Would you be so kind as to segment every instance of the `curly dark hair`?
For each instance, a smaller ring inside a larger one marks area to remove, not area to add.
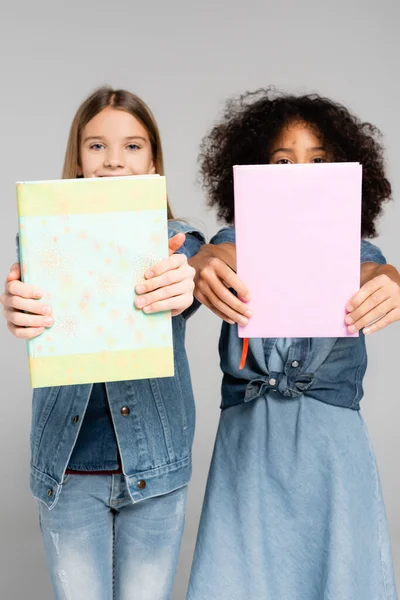
[[[376,237],[376,221],[382,210],[383,203],[391,198],[391,185],[386,177],[380,131],[369,123],[362,122],[343,106],[317,94],[296,96],[282,93],[272,87],[247,93],[228,101],[221,121],[215,125],[201,143],[199,159],[202,184],[207,193],[209,206],[217,208],[218,219],[232,225],[234,218],[233,181],[233,166],[243,164],[264,164],[269,162],[269,152],[272,145],[284,126],[292,122],[301,121],[312,127],[335,162],[360,162],[363,166],[362,207],[362,237]]]

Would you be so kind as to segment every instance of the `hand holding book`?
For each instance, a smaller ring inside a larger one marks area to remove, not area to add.
[[[19,338],[27,340],[32,339],[43,333],[45,329],[52,326],[55,321],[51,315],[52,311],[50,306],[42,302],[37,302],[43,297],[43,292],[37,289],[32,285],[21,282],[21,271],[19,263],[14,263],[6,279],[4,292],[1,298],[3,306],[3,312],[7,322],[8,328],[12,334]]]
[[[185,240],[184,234],[180,233],[172,237],[168,242],[170,257],[156,265],[153,270],[156,276],[142,286],[138,285],[135,291],[139,294],[145,294],[140,298],[144,300],[142,304],[138,298],[135,304],[137,308],[141,308],[147,313],[153,313],[171,310],[173,316],[178,315],[191,305],[193,301],[193,277],[194,269],[188,265],[186,256],[174,254],[183,244]],[[11,268],[5,283],[5,289],[1,299],[4,309],[4,315],[7,320],[8,328],[16,337],[27,340],[37,337],[54,324],[54,319],[52,315],[52,307],[48,304],[39,301],[44,295],[43,291],[21,281],[21,272],[19,263],[14,263]],[[143,291],[137,291],[142,287]]]
[[[203,246],[197,254],[188,262],[196,269],[194,294],[198,301],[205,305],[219,317],[230,324],[237,323],[245,326],[252,314],[245,303],[250,297],[248,289],[235,272],[236,264],[236,249],[234,244],[227,243],[217,245],[209,244]],[[234,290],[237,295],[229,290]]]
[[[172,316],[177,316],[190,307],[193,302],[193,292],[194,284],[193,279],[195,271],[188,263],[187,258],[182,254],[174,254],[183,244],[185,240],[184,234],[180,233],[169,239],[169,257],[156,265],[144,274],[146,280],[138,284],[135,291],[140,296],[135,299],[135,306],[148,314],[158,312],[171,311]]]

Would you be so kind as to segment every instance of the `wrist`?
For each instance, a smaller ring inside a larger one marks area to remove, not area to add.
[[[378,265],[376,275],[380,275],[384,274],[386,275],[393,281],[400,285],[400,275],[398,271],[394,266],[389,264],[384,264],[386,265]]]
[[[364,263],[361,265],[360,282],[362,286],[372,279],[378,276],[382,275],[386,275],[393,281],[400,285],[400,275],[396,268],[392,265],[387,264],[383,265],[379,265],[371,262],[372,263]]]
[[[236,249],[235,244],[228,242],[224,242],[218,245],[210,244],[208,245],[210,254],[223,261],[233,270],[236,271]]]

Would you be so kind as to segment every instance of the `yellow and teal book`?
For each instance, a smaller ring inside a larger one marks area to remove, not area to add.
[[[171,312],[146,315],[134,306],[136,284],[143,280],[145,271],[168,256],[168,230],[166,184],[164,176],[144,176],[95,178],[17,183],[20,261],[23,281],[43,291],[45,296],[39,301],[53,306],[54,325],[38,337],[27,342],[32,388],[174,376]]]

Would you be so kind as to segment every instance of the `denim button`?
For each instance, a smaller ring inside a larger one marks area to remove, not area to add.
[[[51,497],[53,495],[53,491],[52,489],[48,489],[47,492],[48,497]]]
[[[145,489],[146,485],[146,481],[144,480],[139,480],[137,484],[138,488],[142,490]]]
[[[296,360],[294,360],[291,364],[291,365],[293,368],[297,368],[299,366],[299,362]]]
[[[130,414],[130,410],[129,407],[125,406],[121,408],[121,411],[120,411],[123,416],[128,416]]]
[[[268,385],[275,386],[277,382],[275,378],[271,378],[268,383],[270,384]]]

